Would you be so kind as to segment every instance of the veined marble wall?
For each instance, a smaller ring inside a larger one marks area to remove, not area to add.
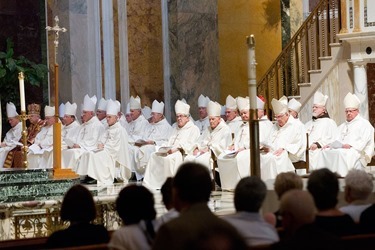
[[[127,12],[129,55],[129,72],[130,94],[134,96],[138,95],[141,97],[142,105],[148,105],[150,108],[153,100],[164,101],[163,64],[162,31],[161,4],[161,0],[127,0]]]
[[[174,104],[177,99],[185,98],[191,107],[190,112],[196,120],[198,111],[197,101],[200,94],[206,95],[213,100],[217,100],[220,96],[219,61],[218,31],[217,16],[217,0],[188,0],[168,0],[169,44],[170,55],[171,107],[174,110]]]
[[[238,0],[234,1],[222,0],[218,0],[219,47],[220,61],[221,103],[224,103],[227,95],[238,96],[244,96],[248,95],[247,52],[246,36],[254,34],[256,43],[257,79],[258,81],[263,76],[281,51],[280,1],[256,0],[258,1]]]

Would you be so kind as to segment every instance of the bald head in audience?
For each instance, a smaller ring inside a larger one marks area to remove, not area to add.
[[[314,223],[316,210],[313,198],[309,192],[301,190],[294,189],[287,192],[281,197],[280,204],[280,212],[283,218],[282,220],[282,224],[285,231],[286,235],[293,235],[295,231],[299,229],[303,225]]]

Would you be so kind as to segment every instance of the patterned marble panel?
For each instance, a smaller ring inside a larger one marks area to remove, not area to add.
[[[146,105],[151,106],[152,101],[156,99],[160,101],[164,99],[163,70],[162,47],[161,7],[160,0],[127,0],[128,33],[129,69],[130,93],[132,95],[138,95],[141,97],[142,105]]]
[[[218,41],[217,16],[216,0],[200,1],[184,1],[172,0],[168,2],[169,14],[169,41],[171,68],[171,102],[173,106],[177,99],[185,98],[191,107],[190,111],[194,118],[197,118],[197,100],[200,94],[206,95],[213,100],[218,100],[220,93],[219,70],[219,62],[218,58],[219,54]]]
[[[31,200],[43,200],[54,199],[55,197],[64,195],[67,190],[73,185],[79,183],[79,179],[56,180],[52,179],[52,169],[32,169],[28,170],[22,169],[23,170],[15,169],[1,169],[0,176],[0,202],[30,201]]]

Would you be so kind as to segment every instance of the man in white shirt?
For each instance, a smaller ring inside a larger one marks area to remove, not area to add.
[[[200,129],[200,133],[201,135],[208,126],[209,126],[209,122],[207,110],[207,106],[210,100],[209,98],[202,95],[200,95],[198,99],[198,104],[199,120],[198,118],[195,122],[195,125]]]
[[[95,108],[97,100],[96,95],[90,98],[87,94],[84,98],[82,117],[83,122],[80,126],[79,132],[73,145],[67,149],[62,150],[62,164],[63,168],[72,168],[75,172],[78,166],[78,162],[82,154],[87,151],[90,151],[97,148],[98,142],[105,129],[101,122],[100,122],[95,114]]]
[[[147,128],[141,140],[135,142],[135,146],[132,146],[134,151],[136,164],[135,171],[137,180],[142,179],[147,165],[151,155],[154,152],[161,146],[167,143],[170,136],[172,132],[172,128],[164,116],[164,103],[154,100],[152,104],[151,117],[151,122]]]
[[[45,126],[42,127],[40,131],[36,136],[34,143],[29,147],[28,158],[29,168],[52,168],[53,162],[53,152],[52,154],[53,146],[53,125],[56,121],[54,116],[55,112],[55,107],[45,106],[44,112],[45,114]]]
[[[9,151],[16,147],[22,135],[22,124],[19,119],[18,116],[15,105],[11,102],[10,102],[6,104],[6,110],[9,124],[11,125],[11,129],[7,132],[2,143],[0,145],[0,167],[3,167],[3,165]]]
[[[192,152],[186,156],[184,161],[191,161],[200,163],[208,168],[211,174],[212,170],[213,162],[211,156],[211,150],[218,157],[226,149],[230,146],[232,142],[232,138],[231,131],[228,125],[222,120],[220,116],[221,110],[221,106],[218,102],[209,101],[207,108],[209,120],[209,126],[198,139],[198,142],[195,144]]]
[[[374,128],[370,123],[359,114],[360,101],[358,97],[352,93],[348,93],[344,99],[345,112],[346,116],[346,121],[338,127],[338,134],[336,141],[327,146],[328,148],[323,150],[318,160],[317,167],[322,168],[326,167],[344,177],[350,169],[360,169],[364,170],[374,154]]]
[[[260,164],[262,180],[275,179],[277,175],[282,172],[294,171],[294,167],[292,163],[300,160],[304,151],[303,148],[303,139],[304,135],[301,134],[301,131],[295,123],[295,119],[289,114],[287,104],[287,97],[283,97],[278,100],[274,98],[271,102],[275,116],[277,122],[273,125],[273,129],[268,139],[261,147]]]
[[[236,210],[235,214],[225,216],[222,218],[232,224],[244,238],[249,247],[263,245],[272,244],[279,241],[279,237],[275,227],[264,220],[262,214],[260,213],[260,209],[265,199],[267,192],[266,184],[258,177],[254,176],[242,178],[237,185],[234,192],[234,203]]]
[[[337,136],[337,125],[335,121],[329,117],[326,107],[328,99],[328,95],[324,95],[318,90],[314,95],[313,101],[312,114],[312,119],[304,125],[309,138],[309,167],[310,171],[317,169],[317,162],[320,156],[322,148],[324,148],[335,140]]]
[[[183,153],[186,154],[191,153],[200,133],[199,129],[190,119],[190,106],[182,101],[178,100],[175,105],[175,109],[177,120],[176,127],[174,127],[167,144],[156,152],[152,153],[149,161],[147,165],[144,177],[143,184],[152,189],[160,189],[162,185],[169,176],[174,176],[180,166],[183,162]]]
[[[230,95],[228,95],[226,99],[226,106],[225,104],[226,109],[225,113],[226,117],[226,121],[227,125],[231,128],[232,134],[236,134],[236,133],[239,129],[242,123],[242,120],[238,113],[238,108],[236,99],[235,99]]]

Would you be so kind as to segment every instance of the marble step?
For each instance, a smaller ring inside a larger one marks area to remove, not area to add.
[[[56,197],[62,197],[71,186],[81,183],[80,182],[79,178],[71,179],[59,179],[57,180],[52,178],[53,169],[1,169],[0,174],[0,203],[23,201],[45,200],[56,199]]]
[[[27,182],[41,180],[48,180],[52,177],[53,173],[53,169],[32,169],[10,168],[0,168],[0,185],[4,184],[17,183]]]

